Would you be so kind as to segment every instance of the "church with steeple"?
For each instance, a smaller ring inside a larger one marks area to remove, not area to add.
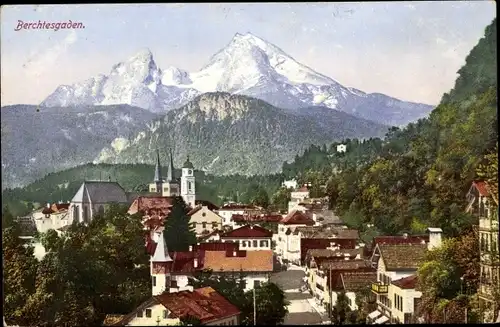
[[[156,193],[166,197],[173,196],[182,196],[186,204],[194,208],[196,197],[195,186],[194,167],[188,157],[182,168],[182,174],[179,182],[175,177],[173,161],[173,155],[171,150],[169,150],[169,161],[166,179],[162,176],[159,152],[157,149],[157,159],[156,161],[154,178],[153,182],[149,184],[149,193]]]

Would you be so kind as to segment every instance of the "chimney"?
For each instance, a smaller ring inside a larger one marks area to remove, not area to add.
[[[403,233],[403,238],[406,239],[408,238],[408,234],[407,233]]]
[[[429,234],[429,241],[427,245],[428,250],[431,250],[435,248],[440,246],[442,241],[442,234],[443,232],[441,228],[436,228],[430,227],[426,230]]]
[[[200,246],[200,243],[198,241],[197,246]]]
[[[236,257],[237,256],[237,252],[235,251],[233,251],[233,256]]]
[[[191,245],[189,245],[189,252],[192,252],[193,250],[193,246]]]
[[[193,266],[194,268],[198,268],[198,259],[196,258],[194,258],[193,262]]]
[[[50,203],[48,202],[47,201],[46,207],[49,208],[51,207]]]
[[[253,229],[253,225],[250,225],[250,229]]]

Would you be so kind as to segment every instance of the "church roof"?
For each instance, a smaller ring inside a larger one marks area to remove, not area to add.
[[[151,259],[152,262],[169,262],[173,261],[170,256],[168,252],[167,245],[165,241],[163,232],[161,232],[158,238],[157,244],[155,249],[154,254]]]
[[[154,181],[156,182],[160,182],[162,181],[161,168],[160,161],[159,152],[160,151],[156,150],[157,156],[157,160],[156,164],[155,169]]]
[[[72,202],[81,203],[85,202],[104,203],[110,203],[114,202],[121,203],[127,203],[128,199],[125,191],[117,182],[103,181],[84,181],[81,186],[71,201]]]
[[[194,169],[194,167],[192,163],[190,162],[189,157],[188,155],[187,158],[187,159],[184,164],[182,168],[187,168]]]

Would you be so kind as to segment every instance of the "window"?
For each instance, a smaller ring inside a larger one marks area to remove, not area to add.
[[[202,223],[202,228],[205,229],[206,229],[207,223],[205,222]]]
[[[137,313],[137,317],[142,318],[143,316],[143,311],[138,311]]]
[[[151,309],[147,309],[145,310],[146,312],[146,316],[147,318],[151,318],[152,314],[152,310]]]
[[[217,222],[212,222],[212,227],[213,229],[217,229]]]
[[[164,187],[163,190],[165,192],[169,191],[168,190],[168,188]]]
[[[242,249],[244,247],[246,247],[246,241],[242,241],[241,244]]]
[[[266,240],[261,240],[260,243],[260,247],[267,247],[268,245],[268,241]]]
[[[163,310],[163,319],[167,319],[168,315],[168,314],[167,310]]]
[[[154,288],[156,285],[156,276],[152,276],[152,282]]]
[[[152,187],[151,190],[151,192],[156,192],[156,188]]]
[[[202,214],[202,217],[205,217],[206,215],[206,213],[204,211]]]
[[[256,288],[260,287],[261,281],[259,280],[254,280],[254,288]]]
[[[192,228],[196,228],[196,223],[194,222],[190,224]]]
[[[257,240],[253,240],[253,247],[258,247],[258,241]]]

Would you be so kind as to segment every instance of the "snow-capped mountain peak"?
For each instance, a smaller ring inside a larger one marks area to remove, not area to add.
[[[390,118],[380,117],[380,122],[399,125],[402,121],[407,122],[423,116],[422,111],[426,113],[431,110],[430,106],[409,103],[405,105],[400,100],[372,96],[354,88],[346,88],[333,79],[317,72],[311,68],[300,63],[277,46],[249,32],[244,34],[236,33],[227,45],[214,55],[202,69],[196,72],[188,72],[176,67],[168,67],[163,71],[157,66],[150,50],[145,47],[128,59],[113,66],[109,75],[92,78],[86,82],[59,87],[41,104],[47,106],[130,104],[156,112],[162,112],[182,106],[202,93],[213,92],[224,92],[249,96],[266,101],[275,106],[288,109],[306,108],[312,106],[323,106],[355,114],[363,118],[373,119],[373,114],[367,111],[390,112]]]

